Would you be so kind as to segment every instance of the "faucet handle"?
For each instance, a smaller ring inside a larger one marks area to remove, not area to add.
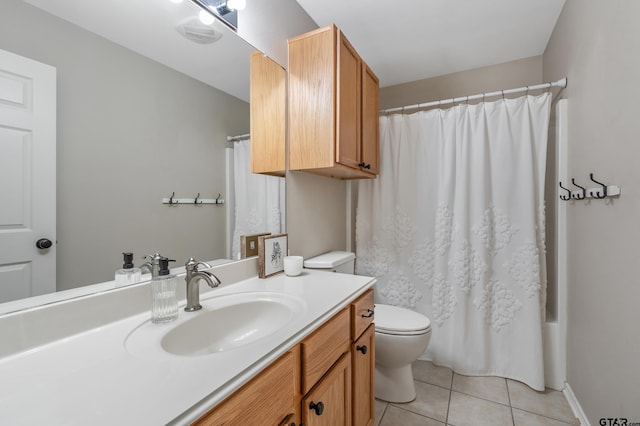
[[[203,266],[208,269],[212,268],[213,267],[209,264],[205,262],[198,261],[192,257],[191,256],[185,265],[185,268],[194,272],[198,271],[198,266]]]
[[[148,255],[148,254],[143,256],[142,259],[152,263],[158,263],[159,260],[162,256],[158,253],[156,253],[152,255]]]

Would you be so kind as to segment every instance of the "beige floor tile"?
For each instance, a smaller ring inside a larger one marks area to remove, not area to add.
[[[539,392],[532,389],[520,382],[508,379],[507,384],[512,407],[517,408],[557,420],[572,424],[578,424],[562,392],[548,389],[543,392]]]
[[[387,402],[376,399],[375,402],[375,415],[374,426],[376,426],[380,425],[381,420],[386,409],[388,405],[388,403]]]
[[[452,388],[452,390],[469,395],[485,399],[507,405],[509,405],[509,398],[505,379],[500,377],[485,377],[467,376],[454,374]]]
[[[513,413],[515,422],[515,426],[567,426],[570,424],[563,422],[524,411],[514,408]]]
[[[513,421],[510,407],[505,405],[470,396],[456,392],[452,392],[447,423],[453,426],[513,426]]]
[[[432,362],[419,360],[412,364],[413,375],[415,380],[417,380],[446,388],[451,390],[451,384],[453,373],[451,369],[434,365]]]
[[[394,406],[420,414],[442,422],[446,421],[447,409],[449,401],[449,397],[450,391],[437,386],[415,380],[416,394],[416,399],[410,403],[400,404],[392,404],[389,406]]]
[[[405,426],[444,426],[444,423],[442,423],[424,416],[393,406],[389,406],[386,411],[379,426],[398,426],[400,425]]]

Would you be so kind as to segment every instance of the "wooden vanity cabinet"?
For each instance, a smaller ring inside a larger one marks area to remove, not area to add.
[[[352,345],[352,417],[354,426],[372,426],[374,422],[375,418],[374,383],[375,371],[375,327],[372,323],[366,330]]]
[[[357,426],[372,426],[375,419],[374,380],[375,376],[375,337],[373,289],[370,289],[351,304],[351,334],[353,342],[351,346],[352,366],[352,425]]]
[[[298,425],[313,426],[327,425],[334,426],[372,426],[374,419],[375,338],[373,320],[373,292],[371,288],[349,305],[337,313],[283,356],[195,423],[197,425],[248,425],[255,424],[281,426],[294,426]]]
[[[290,351],[283,355],[266,369],[213,409],[195,422],[194,425],[201,426],[244,425],[256,424],[256,419],[260,419],[260,424],[269,425],[290,424],[288,420],[296,417],[296,413],[293,396],[295,392],[295,373],[294,353]]]
[[[288,72],[289,76],[289,169],[303,171],[343,179],[374,178],[378,174],[379,154],[379,124],[378,120],[379,98],[379,83],[377,77],[363,61],[340,30],[334,24],[288,40],[289,50]]]
[[[281,66],[260,52],[255,50],[250,57],[250,115],[251,149],[251,172],[279,176],[285,176],[286,138],[286,72]]]
[[[335,425],[347,426],[351,425],[351,384],[351,352],[345,352],[337,363],[333,365],[329,372],[322,378],[302,400],[302,423],[306,426],[337,426]]]

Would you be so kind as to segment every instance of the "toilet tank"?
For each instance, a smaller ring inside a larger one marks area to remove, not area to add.
[[[308,269],[317,269],[331,271],[341,273],[350,274],[354,274],[354,268],[355,254],[351,252],[339,251],[333,251],[311,258],[304,260],[304,267]]]

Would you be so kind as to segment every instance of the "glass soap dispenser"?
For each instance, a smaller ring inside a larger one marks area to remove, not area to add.
[[[123,268],[116,271],[115,276],[115,287],[121,287],[130,285],[141,281],[141,271],[139,268],[135,268],[133,262],[133,253],[128,253],[123,253]]]
[[[159,275],[151,280],[152,302],[151,323],[163,323],[172,321],[178,318],[177,286],[178,282],[176,275],[171,275],[168,267],[169,259],[162,256],[159,260]]]

